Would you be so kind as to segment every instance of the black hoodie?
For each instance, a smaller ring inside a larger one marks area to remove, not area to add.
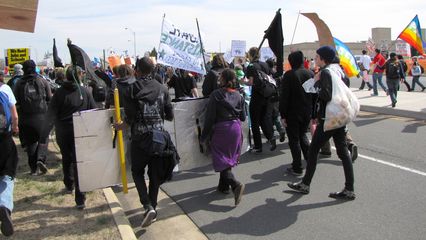
[[[202,132],[201,141],[205,141],[209,137],[215,123],[220,122],[234,120],[238,119],[244,122],[246,117],[244,109],[244,99],[237,90],[228,90],[224,88],[220,88],[213,91],[210,96],[206,112],[203,131]]]
[[[65,128],[69,129],[69,130],[73,128],[73,122],[72,117],[75,112],[92,109],[96,108],[96,104],[89,90],[86,88],[69,81],[64,81],[61,87],[56,91],[51,100],[49,104],[47,113],[46,118],[40,140],[47,139],[48,135],[54,124],[56,125],[56,128]]]

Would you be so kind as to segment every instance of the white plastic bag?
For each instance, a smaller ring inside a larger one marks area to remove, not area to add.
[[[331,101],[327,103],[325,117],[324,127],[324,131],[328,131],[342,127],[354,120],[359,112],[360,106],[357,98],[352,92],[344,83],[338,73],[334,69],[326,68],[329,70],[332,80],[332,96]]]
[[[304,89],[306,93],[316,93],[319,91],[314,87],[315,83],[315,79],[311,78],[307,80],[302,84],[302,86]]]

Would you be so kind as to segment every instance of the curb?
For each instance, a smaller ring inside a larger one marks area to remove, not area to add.
[[[379,107],[366,105],[361,105],[360,108],[361,112],[362,111],[377,113],[387,115],[393,115],[403,117],[418,119],[422,120],[426,120],[426,114],[422,112],[418,112],[405,110],[399,109],[395,109],[383,107]]]
[[[122,239],[125,240],[137,240],[136,236],[132,229],[128,220],[124,212],[118,199],[114,193],[111,188],[104,188],[103,191],[112,213],[115,222],[117,226]]]

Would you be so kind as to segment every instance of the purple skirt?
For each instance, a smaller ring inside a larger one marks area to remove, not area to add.
[[[222,171],[228,168],[233,167],[237,164],[240,156],[242,143],[243,139],[241,126],[241,122],[238,120],[228,121],[220,122],[215,124],[210,144],[210,148],[212,156],[213,166],[214,170],[218,172]]]

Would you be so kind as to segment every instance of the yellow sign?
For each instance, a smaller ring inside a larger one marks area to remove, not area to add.
[[[7,49],[7,51],[8,65],[11,67],[16,64],[19,63],[21,64],[25,61],[30,59],[29,48],[16,48],[14,49]]]

